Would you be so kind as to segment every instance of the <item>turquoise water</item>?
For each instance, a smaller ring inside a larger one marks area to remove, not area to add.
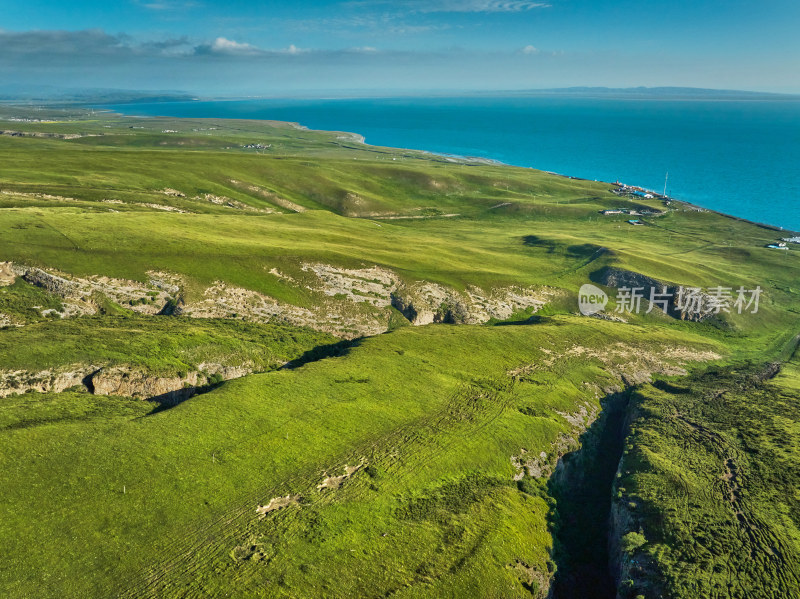
[[[672,197],[759,222],[800,230],[800,100],[730,101],[597,99],[576,97],[481,98],[436,98],[224,101],[165,103],[116,106],[112,108],[128,114],[197,117],[270,119],[298,122],[312,129],[347,131],[362,134],[370,144],[419,149],[442,153],[491,158],[514,165],[532,167],[583,178],[626,182],[662,192],[666,173],[670,172],[667,191]]]

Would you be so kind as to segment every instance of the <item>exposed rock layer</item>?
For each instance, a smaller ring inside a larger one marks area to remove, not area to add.
[[[154,374],[143,369],[126,365],[114,365],[106,366],[86,364],[76,364],[56,369],[47,369],[36,372],[24,370],[0,371],[0,397],[29,392],[59,392],[74,388],[81,388],[97,395],[112,395],[154,400],[164,403],[175,403],[194,395],[198,389],[216,381],[235,379],[254,372],[250,365],[232,366],[213,363],[203,363],[195,370],[186,373]]]
[[[546,288],[513,286],[484,290],[471,285],[463,291],[428,281],[405,281],[393,271],[377,266],[349,269],[326,264],[303,264],[302,269],[308,276],[294,278],[273,268],[268,274],[278,277],[284,284],[308,289],[312,300],[305,306],[290,304],[256,291],[237,287],[219,280],[207,288],[199,299],[184,302],[183,283],[179,275],[152,271],[147,283],[101,276],[76,277],[57,271],[2,262],[0,266],[0,283],[8,283],[19,277],[59,298],[64,309],[56,314],[62,318],[99,312],[105,300],[111,300],[124,308],[150,315],[165,314],[207,318],[236,318],[259,322],[276,322],[308,327],[349,339],[383,333],[389,329],[395,308],[414,326],[433,323],[478,324],[494,319],[503,320],[524,309],[538,310],[554,292]]]

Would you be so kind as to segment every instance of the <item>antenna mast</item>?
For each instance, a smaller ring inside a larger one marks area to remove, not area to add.
[[[666,197],[667,184],[668,178],[668,171],[665,176],[665,180],[663,196]]]

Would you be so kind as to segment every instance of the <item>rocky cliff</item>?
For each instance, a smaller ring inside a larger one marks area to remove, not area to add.
[[[292,305],[256,291],[237,287],[218,281],[206,288],[200,298],[185,302],[180,275],[152,271],[146,283],[102,276],[77,277],[58,271],[0,262],[0,277],[12,283],[17,276],[60,299],[64,308],[55,314],[61,318],[97,313],[104,300],[111,300],[123,308],[148,315],[165,314],[204,318],[234,318],[260,322],[279,322],[316,329],[349,339],[382,333],[389,330],[395,308],[414,326],[434,323],[479,324],[493,319],[504,320],[521,310],[541,308],[555,292],[546,288],[517,286],[499,287],[486,290],[473,286],[460,290],[430,281],[405,281],[395,272],[376,266],[354,269],[342,268],[327,264],[304,264],[302,278],[292,277],[273,268],[268,273],[287,285],[306,288],[313,299],[305,306]]]
[[[76,364],[56,369],[48,369],[36,372],[23,370],[0,371],[0,397],[29,392],[59,392],[74,388],[81,388],[96,395],[122,396],[157,401],[163,403],[176,403],[190,397],[203,388],[217,382],[238,378],[254,372],[250,365],[233,366],[214,363],[203,363],[198,365],[198,370],[171,374],[153,373],[141,368],[123,364],[109,365]]]
[[[666,314],[676,319],[700,322],[715,318],[722,322],[722,317],[714,311],[712,298],[702,291],[696,294],[697,300],[692,302],[690,309],[686,301],[681,302],[679,293],[680,285],[655,279],[642,274],[614,267],[607,266],[591,274],[591,280],[607,287],[618,288],[642,288],[642,296],[645,300],[651,297],[651,289],[654,295],[665,293],[669,295]],[[656,303],[655,308],[661,310],[662,306]],[[658,295],[652,296],[658,298]]]

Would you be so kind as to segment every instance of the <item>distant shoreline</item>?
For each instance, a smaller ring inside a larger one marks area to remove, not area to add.
[[[371,143],[376,131],[370,131],[370,127],[375,128],[376,118],[384,117],[398,106],[401,111],[405,110],[402,116],[406,116],[409,110],[405,101],[413,98],[396,98],[396,103],[391,103],[387,106],[380,104],[377,110],[373,109],[375,105],[370,103],[368,98],[366,105],[367,114],[364,125],[367,131],[363,134],[354,132],[359,130],[356,125],[360,116],[354,116],[353,108],[345,104],[349,99],[336,99],[335,104],[331,109],[337,111],[328,121],[340,121],[331,126],[318,126],[327,122],[324,117],[325,107],[324,101],[318,100],[324,104],[317,104],[313,101],[308,104],[301,100],[296,108],[290,100],[286,100],[287,104],[281,104],[280,100],[276,100],[277,105],[273,108],[266,99],[263,106],[259,107],[260,100],[251,98],[242,102],[254,102],[255,108],[243,111],[250,114],[250,118],[254,120],[271,120],[285,122],[307,122],[312,120],[310,128],[320,131],[336,132],[341,134],[350,136],[353,142],[378,147],[388,147],[411,152],[419,152],[448,161],[478,164],[515,166],[522,168],[531,168],[559,175],[568,178],[603,182],[610,184],[609,177],[603,177],[603,170],[606,174],[620,172],[619,179],[638,182],[643,180],[635,171],[650,171],[649,182],[652,187],[652,169],[646,166],[646,162],[669,164],[673,164],[671,156],[664,156],[653,158],[637,158],[630,164],[623,163],[620,169],[613,164],[599,165],[596,159],[592,162],[593,155],[587,153],[587,166],[584,170],[593,174],[577,176],[566,174],[569,170],[555,169],[551,166],[558,162],[575,162],[574,155],[570,155],[566,161],[563,156],[557,156],[551,161],[551,165],[539,166],[532,166],[542,163],[536,160],[536,156],[519,146],[519,142],[512,134],[506,143],[512,145],[506,147],[518,148],[511,153],[518,153],[514,160],[502,159],[492,157],[492,153],[498,149],[497,139],[485,139],[481,137],[483,130],[479,127],[474,133],[474,137],[471,132],[469,140],[465,142],[466,133],[462,132],[460,136],[456,135],[452,139],[444,138],[444,144],[436,142],[434,137],[436,130],[421,134],[421,138],[414,140],[404,139],[412,136],[406,134],[396,135],[394,130],[382,131],[384,137],[401,137],[402,141],[411,143],[392,143],[390,138],[388,143]],[[686,171],[687,165],[683,166],[682,177],[683,187],[689,186],[700,195],[709,196],[718,199],[717,203],[730,204],[721,208],[717,207],[713,208],[700,201],[683,199],[680,190],[676,196],[671,198],[684,204],[688,207],[696,207],[777,231],[795,231],[800,227],[794,222],[787,225],[773,224],[754,217],[753,213],[758,213],[762,211],[762,206],[767,207],[762,216],[773,216],[770,220],[774,223],[782,220],[780,211],[775,210],[776,203],[768,205],[758,198],[773,196],[777,193],[781,196],[789,197],[789,192],[784,187],[791,186],[791,178],[786,186],[780,183],[781,179],[768,171],[761,172],[760,168],[757,177],[774,186],[772,191],[766,186],[761,186],[756,190],[750,189],[745,185],[739,185],[737,180],[728,181],[726,176],[708,177],[707,173],[715,171],[716,165],[703,162],[703,166],[699,170],[703,172],[703,183],[706,187],[700,186],[695,188],[690,176],[695,173]],[[200,112],[202,116],[193,116],[189,114],[180,114],[180,109],[176,110],[173,102],[149,106],[150,116],[156,116],[156,111],[161,107],[172,114],[160,114],[167,118],[208,118],[235,119],[248,118],[237,115],[225,115],[226,109],[221,110],[223,116],[208,115],[209,110],[213,113],[213,105],[218,101],[210,101],[211,106],[190,110],[196,112]],[[431,102],[427,105],[423,105],[421,112],[427,115],[426,110],[436,118],[441,114],[441,105],[449,106],[447,100],[453,100],[453,106],[457,107],[453,114],[458,115],[458,109],[463,106],[474,106],[473,100],[483,100],[474,96],[470,98],[431,98]],[[425,147],[426,135],[432,138],[427,142],[435,146],[448,145],[456,147],[472,147],[485,149],[487,155],[477,156],[468,153],[429,149],[420,149]],[[142,105],[127,104],[125,105],[105,105],[122,114],[133,116]],[[746,102],[761,106],[765,105],[761,98],[761,94],[754,94],[757,98],[749,98]],[[740,173],[753,173],[748,155],[748,164],[740,166]],[[752,213],[748,215],[735,215],[731,213],[738,206],[742,212]],[[786,173],[793,173],[796,167],[786,166],[780,170]],[[276,112],[275,117],[266,117],[258,113],[268,111]],[[189,105],[207,104],[204,102],[191,101],[182,104]],[[519,98],[512,98],[515,102],[510,105],[514,107],[520,106]],[[794,107],[787,110],[780,109],[782,113],[793,114]],[[682,115],[683,109],[674,109],[673,114]],[[659,114],[661,109],[648,110],[648,113]],[[291,118],[285,118],[287,112],[298,113],[296,117],[292,113]],[[753,180],[754,176],[744,174],[745,178]],[[776,96],[782,99],[777,105],[783,104],[783,96]],[[630,156],[622,155],[620,159],[625,160]],[[702,152],[700,145],[694,153]],[[800,103],[800,96],[792,97]],[[742,114],[738,109],[732,108],[736,113]],[[701,102],[706,99],[702,97],[696,98]],[[573,132],[568,131],[563,135],[568,136]],[[632,100],[644,100],[640,98],[628,98]],[[755,164],[756,155],[754,154],[752,163]],[[676,160],[681,160],[683,156],[676,156]],[[742,101],[737,98],[730,100],[738,102]],[[612,100],[612,98],[606,97],[601,99]],[[727,201],[718,201],[723,197]],[[412,145],[416,141],[417,148]],[[770,109],[767,114],[774,112]],[[343,129],[346,125],[350,129]],[[431,110],[440,110],[432,113]],[[791,149],[787,156],[792,154]],[[648,186],[645,182],[642,187]],[[411,108],[415,109],[413,102]],[[336,125],[342,125],[341,129]],[[799,216],[795,216],[795,222]],[[523,101],[522,106],[526,105]]]

